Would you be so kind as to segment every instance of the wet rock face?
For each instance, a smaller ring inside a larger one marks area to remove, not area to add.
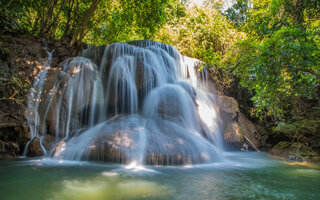
[[[224,137],[224,141],[227,149],[236,150],[240,150],[242,147],[244,142],[248,143],[252,148],[252,149],[257,150],[260,145],[258,138],[259,138],[259,134],[257,129],[253,122],[246,118],[244,114],[239,111],[238,103],[234,98],[225,96],[216,96],[216,101],[218,105],[219,109],[219,113],[221,117],[222,121],[223,133]]]
[[[232,122],[234,123],[227,123],[225,128],[224,129],[224,139],[227,149],[238,150],[240,150],[244,142],[244,138],[242,129],[238,123],[236,122]]]

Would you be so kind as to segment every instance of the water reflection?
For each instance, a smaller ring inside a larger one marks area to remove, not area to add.
[[[98,200],[110,200],[133,199],[147,199],[159,197],[164,197],[170,195],[170,189],[157,183],[153,181],[135,179],[123,180],[120,176],[115,175],[115,176],[102,177],[98,177],[87,180],[71,180],[73,181],[66,180],[62,182],[61,190],[54,193],[53,197],[48,198],[48,200],[87,200],[91,199]]]

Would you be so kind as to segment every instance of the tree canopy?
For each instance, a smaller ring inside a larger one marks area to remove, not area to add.
[[[56,39],[67,38],[71,39],[71,44],[79,44],[83,41],[94,44],[107,43],[138,38],[146,39],[153,35],[156,31],[164,22],[166,18],[166,14],[165,10],[172,1],[168,0],[148,0],[144,1],[132,0],[117,0],[115,1],[107,0],[32,0],[28,1],[20,0],[12,0],[7,2],[1,1],[0,5],[2,8],[0,15],[3,19],[0,25],[4,31],[10,31],[17,30],[26,32],[35,35],[43,37]]]

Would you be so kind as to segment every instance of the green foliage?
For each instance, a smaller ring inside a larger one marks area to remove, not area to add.
[[[13,74],[11,78],[3,78],[4,73],[1,69],[0,71],[0,75],[1,75],[0,81],[0,85],[7,85],[7,88],[8,86],[10,92],[10,96],[7,98],[4,97],[0,98],[0,100],[6,99],[10,99],[15,101],[18,103],[25,103],[27,95],[26,97],[26,93],[27,94],[30,87],[30,83],[29,82],[25,82],[20,79],[17,74]]]
[[[237,49],[238,52],[233,51],[233,53],[238,55],[237,65],[235,72],[240,73],[242,77],[241,82],[243,86],[255,91],[255,94],[252,99],[256,106],[256,110],[257,114],[265,114],[272,115],[278,118],[282,117],[284,112],[290,105],[290,103],[294,103],[297,98],[302,97],[311,99],[317,97],[317,89],[320,85],[320,81],[319,77],[320,71],[320,50],[318,45],[314,45],[317,39],[315,36],[301,29],[294,29],[282,28],[270,37],[266,39],[260,44],[256,44],[250,40],[243,41]]]
[[[138,30],[142,35],[144,39],[149,39],[164,22],[166,18],[166,14],[165,9],[170,0],[143,0],[145,1],[137,0],[120,0],[120,4],[126,12],[124,14],[124,18],[129,26],[131,24],[141,30]]]
[[[239,27],[246,21],[249,9],[250,4],[250,0],[237,0],[235,4],[230,8],[225,11],[224,14],[225,15],[227,19],[231,20],[234,25],[238,27]]]
[[[289,160],[302,161],[319,161],[319,154],[318,154],[309,147],[301,143],[297,142],[288,142],[282,141],[272,148],[271,153],[275,154],[275,155],[283,157]]]
[[[281,122],[275,127],[274,127],[273,131],[283,133],[294,142],[306,143],[307,139],[307,137],[319,135],[320,134],[319,130],[320,126],[320,120],[304,119],[303,120],[297,121],[290,123]]]
[[[320,10],[320,5],[319,1],[315,0],[253,0],[253,8],[248,11],[247,21],[244,26],[245,31],[252,36],[262,39],[267,36],[269,36],[283,27],[294,28],[301,28],[303,29],[313,27],[317,27],[313,25],[319,24],[320,15],[319,8]]]
[[[9,32],[19,30],[23,30],[31,34],[43,37],[57,39],[66,38],[71,40],[71,45],[80,44],[83,40],[89,43],[102,44],[136,38],[147,39],[151,37],[156,31],[163,24],[166,19],[166,8],[174,1],[168,0],[149,0],[145,1],[131,0],[128,1],[120,0],[113,1],[109,0],[32,0],[28,1],[16,0],[12,0],[8,2],[1,1],[0,6],[5,9],[0,9],[0,16],[3,20],[0,24],[3,30]]]
[[[85,42],[96,44],[103,45],[116,42],[120,42],[132,40],[149,39],[154,35],[168,17],[166,10],[174,3],[170,0],[144,1],[135,1],[137,0],[125,1],[121,0],[119,1],[113,1],[108,7],[108,9],[101,10],[102,13],[98,15],[99,17],[104,16],[101,21],[99,25],[96,25],[88,35],[88,40]]]
[[[85,42],[97,45],[103,45],[116,42],[121,42],[130,40],[141,39],[141,37],[134,31],[134,26],[125,19],[126,15],[126,10],[123,9],[118,2],[113,1],[106,9],[98,9],[99,14],[97,14],[98,18],[102,21],[96,25],[92,29],[88,34],[88,36],[85,40]]]
[[[27,82],[22,82],[22,81],[19,77],[15,76],[9,80],[11,83],[13,87],[13,93],[10,97],[10,99],[14,99],[22,101],[25,100],[24,97],[27,92],[29,87],[29,83]]]
[[[253,8],[249,11],[248,20],[244,26],[248,34],[246,39],[238,41],[229,51],[224,60],[226,64],[231,65],[234,74],[240,78],[240,84],[254,92],[252,99],[254,106],[253,112],[262,119],[271,118],[276,121],[286,116],[295,115],[292,110],[293,105],[301,98],[308,99],[317,99],[320,85],[320,65],[319,30],[314,26],[319,19],[310,6],[306,6],[303,2],[297,1],[293,3],[289,0],[267,0],[263,1],[254,1]],[[306,7],[298,6],[300,2]]]
[[[21,27],[18,21],[19,18],[23,16],[23,1],[21,0],[11,0],[9,1],[0,1],[0,19],[1,17],[0,24],[0,28],[2,32],[10,32],[21,29]]]
[[[171,20],[155,35],[155,39],[175,46],[182,54],[199,59],[213,66],[219,66],[221,63],[222,56],[226,51],[238,37],[242,35],[237,35],[237,31],[230,25],[226,19],[217,8],[220,4],[212,4],[205,7],[199,7],[195,6],[182,9],[177,4],[175,7],[180,16]]]
[[[317,155],[307,146],[310,146],[310,143],[317,143],[316,141],[310,141],[310,137],[313,140],[314,140],[319,137],[320,131],[319,133],[320,127],[320,120],[318,119],[303,119],[298,121],[290,122],[282,122],[278,123],[276,127],[273,128],[273,131],[279,134],[285,134],[287,138],[291,139],[290,143],[288,142],[281,142],[273,148],[278,149],[295,149],[299,150],[296,152],[303,152],[307,153],[311,155]]]

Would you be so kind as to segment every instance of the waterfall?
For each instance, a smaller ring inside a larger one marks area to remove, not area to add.
[[[44,48],[47,53],[48,57],[47,61],[44,64],[44,69],[41,71],[39,73],[36,77],[32,88],[29,92],[28,99],[28,108],[26,112],[26,117],[27,117],[30,129],[31,140],[27,143],[23,153],[23,157],[27,155],[28,149],[30,142],[35,138],[39,138],[42,142],[43,136],[41,135],[42,131],[40,129],[39,131],[41,120],[40,122],[39,113],[40,109],[39,109],[41,98],[42,93],[46,78],[48,74],[52,60],[52,56],[55,50],[50,51],[46,48]],[[43,148],[44,154],[47,154],[46,148],[41,145],[42,150]],[[39,143],[42,144],[41,142]]]
[[[27,116],[31,131],[32,137],[42,137],[41,142],[45,150],[50,152],[50,156],[60,159],[106,161],[110,162],[161,165],[189,164],[219,161],[222,157],[222,140],[219,128],[219,119],[216,108],[214,96],[208,92],[206,69],[198,72],[199,61],[194,59],[183,56],[172,46],[152,41],[133,41],[125,43],[117,43],[104,47],[92,47],[83,51],[81,57],[70,58],[65,61],[62,68],[52,68],[48,67],[40,73],[32,91],[37,91],[30,93]]]

